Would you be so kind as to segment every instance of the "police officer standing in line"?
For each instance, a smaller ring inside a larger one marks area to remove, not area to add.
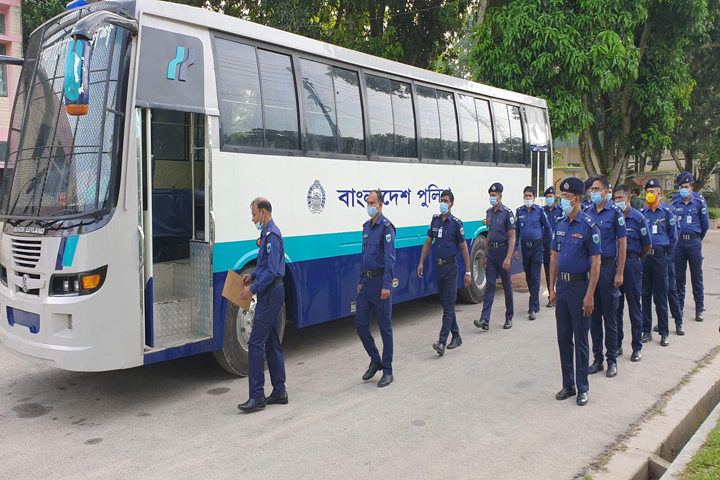
[[[369,367],[361,379],[365,381],[372,379],[379,370],[383,369],[383,376],[376,386],[384,387],[392,383],[393,335],[391,319],[392,307],[393,270],[396,258],[395,251],[395,226],[382,214],[383,202],[383,194],[378,190],[374,190],[369,193],[366,201],[368,214],[371,218],[363,226],[362,263],[359,281],[355,321],[357,332],[371,360]],[[373,311],[375,314],[383,342],[383,354],[381,359],[369,326]]]
[[[617,310],[618,340],[618,355],[622,355],[622,345],[624,338],[623,324],[624,306],[625,298],[627,301],[631,327],[632,349],[631,361],[636,362],[641,361],[642,337],[642,325],[643,321],[641,306],[642,284],[642,261],[651,249],[652,237],[646,220],[642,213],[630,206],[630,189],[625,185],[618,185],[615,191],[615,205],[623,211],[627,233],[627,250],[623,283],[619,288],[621,294]]]
[[[541,270],[543,258],[543,252],[542,248],[544,232],[550,230],[549,221],[541,207],[535,205],[535,193],[533,187],[527,185],[523,191],[524,197],[524,206],[517,209],[516,216],[519,239],[516,243],[514,257],[519,260],[518,244],[522,245],[523,268],[530,295],[528,315],[529,320],[535,320],[540,307],[539,300],[539,294],[541,279]]]
[[[594,182],[594,177],[590,177],[584,182],[584,186],[586,194],[582,200],[581,208],[584,210],[588,208],[593,205],[593,204],[589,190]]]
[[[696,321],[703,322],[704,300],[704,293],[702,263],[702,242],[709,228],[709,216],[706,203],[702,195],[693,191],[694,176],[690,173],[684,172],[677,176],[677,182],[680,192],[674,196],[672,203],[678,223],[678,241],[674,259],[679,308],[681,312],[684,308],[687,263],[689,263],[693,294],[695,305]]]
[[[249,400],[243,404],[238,405],[238,409],[248,413],[263,409],[269,404],[288,404],[288,397],[285,386],[286,378],[283,353],[280,340],[280,313],[285,297],[283,278],[285,274],[285,255],[282,234],[272,218],[272,206],[266,198],[257,198],[251,203],[252,220],[257,229],[261,231],[256,270],[243,276],[243,282],[246,286],[253,281],[257,283],[245,287],[241,295],[242,300],[248,300],[256,294],[257,300],[252,331],[248,342],[249,358]],[[266,357],[273,390],[271,396],[266,398],[264,393],[265,373],[264,373]]]
[[[444,355],[445,349],[453,349],[462,345],[462,341],[455,313],[458,283],[458,273],[457,250],[460,246],[465,267],[464,286],[469,287],[471,280],[470,261],[462,221],[450,213],[454,203],[454,195],[450,190],[446,190],[441,193],[440,204],[440,213],[433,216],[421,254],[420,262],[417,268],[417,274],[420,279],[423,275],[424,263],[434,239],[435,245],[435,252],[436,275],[439,295],[443,308],[442,325],[438,342],[434,343],[433,347],[440,356]],[[452,333],[452,341],[447,345],[448,333]]]
[[[549,228],[544,231],[543,240],[543,261],[546,279],[546,284],[549,292],[550,280],[550,259],[551,253],[550,246],[557,221],[563,216],[562,208],[555,203],[555,189],[551,186],[546,189],[544,193],[546,205],[542,208],[548,220]],[[550,308],[554,305],[548,300],[547,308]]]
[[[503,329],[512,329],[512,320],[514,313],[514,306],[510,272],[512,255],[514,251],[516,242],[515,221],[512,210],[502,204],[503,185],[499,183],[493,183],[489,189],[491,207],[486,211],[486,224],[488,228],[488,238],[487,249],[484,261],[484,266],[486,273],[486,282],[482,315],[480,319],[473,322],[475,326],[484,330],[488,330],[490,317],[495,294],[497,277],[501,278],[505,295],[506,319]]]
[[[643,332],[642,343],[652,342],[652,302],[654,302],[658,319],[658,329],[661,336],[661,346],[669,346],[668,305],[667,299],[668,289],[668,271],[667,262],[672,260],[675,246],[677,242],[675,219],[672,207],[661,201],[662,191],[661,181],[657,178],[652,178],[644,185],[647,193],[646,205],[642,211],[648,223],[652,237],[652,248],[648,255],[643,261],[643,287],[642,300],[643,322]]]
[[[603,371],[603,324],[605,337],[606,356],[608,364],[607,377],[615,377],[617,373],[617,311],[620,294],[618,287],[622,285],[626,255],[626,235],[625,219],[622,210],[607,199],[609,184],[607,177],[600,175],[594,181],[590,189],[591,199],[594,205],[584,211],[599,227],[602,247],[601,270],[598,288],[595,292],[595,306],[591,320],[591,332],[593,347],[594,361],[589,370],[590,375]]]
[[[577,405],[587,405],[589,388],[588,371],[590,349],[589,351],[588,333],[590,326],[590,316],[594,309],[595,290],[599,279],[601,266],[601,244],[599,228],[589,216],[580,210],[584,188],[582,180],[572,177],[565,179],[561,184],[562,198],[562,209],[566,215],[558,220],[551,246],[551,257],[550,300],[556,307],[556,322],[563,380],[563,389],[555,395],[557,400],[564,400],[577,394]],[[573,365],[573,353],[575,357],[575,369]]]

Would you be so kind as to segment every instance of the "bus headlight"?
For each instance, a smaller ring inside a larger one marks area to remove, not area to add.
[[[91,271],[72,274],[56,274],[51,277],[49,296],[70,296],[85,295],[93,293],[99,289],[103,284],[106,276],[107,266],[102,267]]]

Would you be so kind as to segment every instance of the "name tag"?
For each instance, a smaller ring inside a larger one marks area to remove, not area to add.
[[[687,218],[687,222],[688,224],[692,223],[692,218],[689,214],[686,218]]]
[[[368,234],[364,234],[363,237],[363,239],[367,239],[369,236]]]
[[[559,236],[565,236],[566,232],[564,231],[558,231],[555,233]]]
[[[443,228],[439,228],[438,231],[438,238],[442,238],[443,230]]]
[[[652,234],[657,234],[658,232],[658,228],[656,224],[655,223],[652,227]]]

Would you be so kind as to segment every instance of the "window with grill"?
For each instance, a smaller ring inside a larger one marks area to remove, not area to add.
[[[410,84],[396,81],[374,75],[366,74],[366,82],[372,151],[373,156],[417,157],[417,152],[414,111]]]
[[[0,13],[0,33],[1,35],[5,35],[6,33],[6,18],[5,14]]]
[[[2,64],[0,67],[0,96],[4,97],[8,96],[7,75],[7,65]],[[6,45],[0,43],[0,55],[6,55]],[[0,14],[0,25],[4,26],[4,16]],[[5,32],[0,32],[1,33]]]

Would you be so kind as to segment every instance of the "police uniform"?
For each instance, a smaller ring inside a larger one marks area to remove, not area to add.
[[[621,348],[624,337],[623,325],[624,305],[626,298],[628,305],[628,310],[631,327],[632,349],[633,353],[642,350],[642,328],[643,320],[641,306],[642,284],[643,272],[641,254],[643,248],[652,244],[652,235],[646,219],[640,211],[630,207],[625,218],[627,234],[627,253],[624,271],[624,278],[623,283],[620,287],[620,297],[617,312],[618,348]]]
[[[274,220],[269,220],[261,232],[256,268],[251,274],[251,279],[256,282],[250,287],[251,292],[257,295],[257,300],[253,325],[248,344],[249,356],[249,383],[250,399],[264,398],[265,368],[265,358],[267,358],[267,364],[273,388],[272,397],[284,395],[286,378],[283,354],[280,341],[280,313],[285,297],[283,278],[285,274],[285,253],[282,235]]]
[[[427,233],[428,237],[434,240],[436,273],[439,295],[443,308],[442,325],[439,338],[440,343],[447,344],[448,335],[452,332],[453,338],[461,338],[455,312],[455,305],[457,296],[458,280],[458,272],[457,249],[466,241],[462,221],[449,212],[444,222],[441,214],[434,215]]]
[[[554,202],[552,206],[544,205],[542,208],[548,220],[548,228],[544,230],[543,241],[543,261],[546,279],[546,284],[549,289],[550,281],[550,245],[557,221],[563,216],[562,208]],[[555,190],[552,186],[545,190],[544,195],[552,194],[555,195]],[[548,307],[553,306],[549,302]]]
[[[363,226],[362,257],[362,265],[358,284],[362,286],[357,298],[355,321],[357,331],[365,349],[371,359],[371,363],[375,365],[381,364],[384,375],[392,375],[393,343],[393,335],[391,319],[392,309],[393,270],[396,258],[395,249],[395,226],[381,213],[375,223],[370,219]],[[381,359],[369,326],[374,311],[383,341],[383,353]],[[390,297],[384,300],[380,298],[383,289],[391,291]]]
[[[588,208],[593,205],[594,205],[592,201],[588,198],[586,194],[583,194],[582,198],[581,209],[584,210]],[[591,187],[594,182],[595,178],[593,177],[589,177],[584,183],[585,193]]]
[[[588,392],[589,388],[589,350],[588,334],[590,327],[590,316],[583,316],[583,303],[589,284],[589,274],[594,256],[601,254],[600,230],[591,217],[580,210],[572,220],[567,215],[557,220],[554,238],[551,243],[551,249],[557,253],[556,308],[556,322],[564,389],[577,387],[578,393]],[[561,183],[561,191],[579,194],[584,192],[582,181],[575,178],[568,178]],[[573,366],[573,352],[575,356],[575,370]]]
[[[591,332],[593,347],[594,367],[590,373],[595,373],[602,369],[603,355],[603,325],[605,340],[606,356],[608,364],[617,362],[617,311],[620,294],[619,289],[614,284],[618,266],[619,239],[625,238],[627,234],[623,212],[613,202],[609,202],[604,198],[605,204],[600,211],[595,204],[585,211],[599,227],[601,242],[601,269],[597,287],[595,291],[595,307],[591,316]]]
[[[524,205],[516,210],[516,224],[518,233],[515,248],[520,244],[522,249],[522,260],[524,272],[530,295],[529,304],[529,312],[538,312],[540,307],[539,300],[539,292],[541,280],[541,270],[543,259],[543,237],[545,231],[551,231],[548,218],[542,208],[533,204],[529,211]]]
[[[495,294],[497,277],[501,279],[504,289],[506,312],[506,325],[510,328],[514,312],[514,305],[510,273],[503,268],[503,264],[508,255],[509,247],[510,231],[516,229],[514,216],[511,209],[501,204],[497,210],[493,206],[486,211],[486,224],[488,228],[486,259],[486,284],[484,294],[484,301],[481,320],[489,323]],[[490,188],[489,192],[503,193],[503,186],[498,183],[494,183]]]
[[[642,300],[643,322],[643,335],[650,338],[652,327],[652,302],[654,301],[658,322],[658,330],[661,336],[665,337],[669,334],[668,319],[668,268],[667,264],[671,259],[677,241],[676,228],[676,219],[671,206],[660,201],[654,212],[650,207],[646,206],[641,210],[648,223],[652,239],[653,248],[643,262],[643,281]],[[646,184],[646,188],[661,188],[660,180],[652,177]]]
[[[691,280],[697,320],[702,320],[702,313],[704,309],[704,292],[702,263],[703,259],[702,252],[702,242],[709,228],[709,218],[707,205],[703,196],[695,192],[691,192],[689,203],[685,204],[685,200],[679,193],[674,196],[672,203],[677,220],[678,230],[678,242],[675,251],[674,261],[679,309],[682,313],[684,306],[687,268],[689,263]],[[677,179],[678,186],[684,183],[692,183],[694,179],[691,173],[685,172],[679,175]]]

